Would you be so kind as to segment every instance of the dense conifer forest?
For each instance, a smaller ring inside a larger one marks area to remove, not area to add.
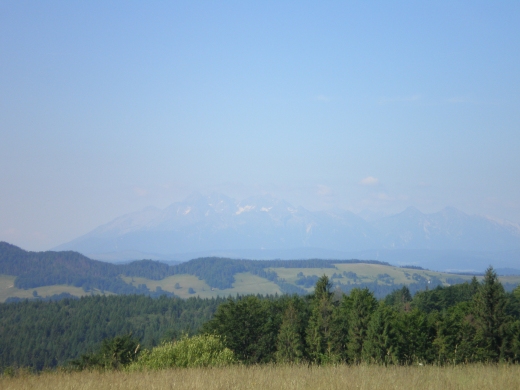
[[[25,301],[0,304],[0,367],[14,366],[19,367],[31,367],[37,370],[64,365],[69,361],[97,349],[103,340],[130,334],[145,348],[153,347],[162,341],[178,338],[182,333],[193,334],[199,330],[202,324],[209,320],[217,308],[224,300],[219,298],[208,300],[192,298],[186,300],[164,296],[156,299],[141,295],[125,295],[123,296],[91,296],[78,299],[63,299],[59,301]]]
[[[246,297],[224,303],[217,310],[213,319],[203,325],[203,331],[224,336],[225,343],[244,363],[291,362],[309,362],[319,364],[335,362],[357,363],[366,362],[381,364],[451,364],[475,362],[496,362],[501,361],[518,362],[520,358],[520,288],[511,293],[505,292],[494,271],[489,268],[481,284],[474,278],[472,282],[446,287],[439,286],[433,290],[418,292],[413,298],[407,286],[395,291],[379,302],[368,289],[354,289],[347,295],[333,291],[326,275],[317,281],[314,294],[303,297],[286,296],[273,300],[261,300],[256,297]]]
[[[4,368],[10,366],[27,366],[37,370],[68,364],[71,360],[95,354],[101,345],[110,345],[109,340],[124,336],[143,349],[149,349],[165,341],[180,339],[181,335],[210,334],[218,336],[240,362],[251,364],[274,362],[307,362],[316,364],[369,362],[380,364],[451,364],[477,362],[520,362],[520,287],[509,293],[504,290],[493,269],[489,267],[482,282],[476,280],[456,285],[421,291],[412,296],[407,286],[397,289],[380,301],[367,288],[354,288],[347,294],[333,288],[327,275],[317,279],[313,295],[241,296],[225,299],[205,299],[193,298],[186,300],[164,296],[155,299],[141,295],[117,296],[98,296],[56,301],[25,301],[0,305],[0,365]]]

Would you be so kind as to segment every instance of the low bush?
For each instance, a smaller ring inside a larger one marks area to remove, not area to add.
[[[190,367],[221,367],[233,364],[237,361],[232,351],[225,347],[221,337],[213,335],[200,335],[189,338],[184,337],[177,341],[173,342],[167,342],[148,351],[143,351],[138,360],[130,365],[128,369],[132,371],[136,370],[149,369],[157,370],[166,368],[179,367],[185,368]]]

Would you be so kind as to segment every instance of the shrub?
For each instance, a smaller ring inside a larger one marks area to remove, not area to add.
[[[185,336],[181,339],[175,342],[167,342],[149,351],[143,351],[137,362],[129,366],[129,370],[150,369],[161,369],[175,367],[200,367],[227,366],[236,362],[235,356],[231,350],[225,347],[220,337],[213,335],[200,335],[189,338]]]

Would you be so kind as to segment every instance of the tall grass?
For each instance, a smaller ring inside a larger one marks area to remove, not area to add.
[[[106,372],[86,371],[73,373],[51,372],[36,375],[23,373],[15,377],[0,376],[0,388],[4,390],[51,389],[89,390],[116,389],[184,389],[202,390],[227,389],[310,389],[314,390],[323,389],[418,389],[422,390],[481,389],[520,389],[520,365],[476,365],[447,367],[425,366],[401,367],[382,367],[373,365],[309,367],[303,365],[295,366],[265,365],[263,366],[233,366],[225,368],[208,368],[174,369],[157,371],[125,372],[118,371]]]

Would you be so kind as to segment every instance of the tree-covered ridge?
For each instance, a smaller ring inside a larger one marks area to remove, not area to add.
[[[150,293],[145,286],[135,287],[124,282],[119,276],[141,277],[153,280],[161,280],[169,276],[183,274],[194,275],[203,280],[212,288],[224,289],[232,287],[237,273],[248,272],[276,283],[284,293],[292,293],[305,294],[306,291],[279,278],[275,272],[267,270],[271,267],[302,268],[334,268],[334,264],[347,263],[388,264],[375,261],[343,260],[285,260],[261,261],[230,259],[213,257],[196,259],[176,265],[171,266],[157,261],[147,260],[134,261],[128,264],[114,264],[92,260],[74,251],[58,252],[33,252],[25,251],[13,245],[0,241],[0,274],[17,276],[14,283],[16,288],[27,289],[60,284],[71,285],[82,288],[86,291],[93,289],[121,294]]]
[[[63,285],[55,293],[43,292],[42,297],[58,296],[64,292],[80,295],[93,293],[140,294],[155,296],[163,294],[170,295],[177,294],[185,298],[197,293],[207,297],[234,294],[271,294],[275,292],[303,295],[308,294],[320,276],[326,272],[335,288],[347,294],[357,288],[367,288],[379,299],[406,285],[412,295],[427,288],[431,289],[448,284],[457,284],[469,280],[468,276],[443,274],[418,268],[399,268],[383,262],[358,260],[283,260],[261,261],[212,257],[200,258],[176,265],[170,265],[150,260],[141,260],[126,264],[113,264],[92,260],[75,252],[28,252],[7,243],[0,243],[0,274],[17,276],[13,279],[0,279],[1,291],[7,291],[7,287],[14,284],[15,289],[5,293],[3,300],[22,296],[30,299],[30,294],[24,290]],[[503,285],[510,292],[516,285],[518,278]],[[261,290],[248,287],[264,282],[259,277],[268,281]],[[67,285],[76,288],[67,290]],[[361,271],[352,271],[361,267]],[[237,274],[241,274],[237,282]],[[136,281],[132,278],[142,278]]]
[[[0,242],[0,274],[17,276],[14,283],[15,287],[25,289],[58,284],[72,285],[78,287],[83,287],[85,291],[94,288],[104,291],[108,291],[121,294],[142,293],[138,288],[129,285],[119,278],[120,270],[117,265],[89,259],[79,253],[70,251],[62,252],[28,252],[8,243]]]

